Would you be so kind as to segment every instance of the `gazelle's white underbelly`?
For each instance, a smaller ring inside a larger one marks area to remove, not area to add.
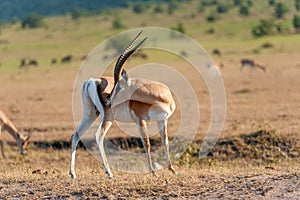
[[[135,120],[139,117],[135,116],[135,113],[130,109],[129,102],[127,101],[115,106],[112,107],[112,112],[114,120],[121,122],[130,123],[135,123]],[[162,121],[167,119],[173,114],[173,110],[170,110],[169,106],[165,105],[166,106],[161,105],[159,106],[154,106],[149,110],[148,114],[143,116],[142,119],[148,121]]]
[[[128,101],[127,101],[125,102],[124,102],[116,106],[113,106],[112,109],[113,118],[117,121],[129,123],[133,123],[134,122],[131,116],[130,112],[131,112],[128,105]]]

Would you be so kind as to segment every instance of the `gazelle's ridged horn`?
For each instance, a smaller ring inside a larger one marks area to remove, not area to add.
[[[123,64],[124,64],[127,59],[133,52],[128,55],[128,54],[131,50],[132,47],[134,43],[142,33],[144,31],[140,31],[135,37],[124,50],[120,56],[119,57],[116,63],[114,70],[114,78],[115,84],[113,85],[116,85],[120,78],[121,73]],[[134,51],[142,44],[138,44],[137,47],[133,48],[135,49]]]
[[[116,63],[115,68],[115,69],[119,66],[119,62],[123,59],[124,56],[129,50],[132,46],[133,44],[142,33],[144,31],[140,31],[135,37],[123,51],[121,55],[119,57]]]
[[[109,95],[107,96],[109,97],[111,96],[117,83],[120,79],[122,71],[122,67],[125,62],[134,52],[137,49],[142,45],[147,38],[148,37],[146,37],[133,48],[132,47],[134,43],[142,33],[144,31],[140,31],[135,37],[124,50],[122,53],[119,57],[116,63],[114,70],[114,85],[113,89]]]
[[[115,68],[114,75],[115,83],[116,85],[117,81],[119,81],[122,71],[122,67],[126,60],[141,46],[147,38],[146,36],[142,41],[137,44],[139,45],[137,45],[132,49],[126,52],[126,53],[119,62],[118,68]]]

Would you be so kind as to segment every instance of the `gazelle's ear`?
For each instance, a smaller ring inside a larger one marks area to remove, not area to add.
[[[127,82],[129,78],[127,73],[123,68],[122,73],[122,78]]]

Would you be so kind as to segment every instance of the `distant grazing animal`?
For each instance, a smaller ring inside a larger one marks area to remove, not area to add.
[[[72,55],[68,55],[64,57],[61,59],[62,64],[63,63],[69,63],[72,59]]]
[[[149,170],[153,175],[155,174],[150,154],[150,142],[147,130],[147,121],[156,121],[164,147],[165,156],[168,169],[175,173],[176,172],[171,163],[169,153],[169,149],[167,129],[167,122],[169,118],[175,110],[176,106],[170,89],[165,85],[159,82],[135,78],[129,78],[125,70],[122,70],[122,67],[127,58],[147,39],[145,38],[132,49],[134,43],[142,32],[140,32],[131,42],[123,52],[117,61],[114,70],[114,77],[103,77],[99,79],[91,78],[84,82],[82,89],[82,96],[84,111],[82,121],[71,137],[72,145],[71,161],[70,166],[70,174],[73,179],[76,179],[75,166],[75,162],[76,148],[81,137],[96,119],[97,115],[101,114],[101,119],[100,124],[95,134],[95,139],[98,145],[105,169],[109,177],[113,177],[106,155],[103,144],[105,136],[112,124],[114,120],[129,123],[136,123],[145,150]]]
[[[54,57],[51,61],[51,63],[52,65],[57,63],[57,59],[55,58]]]
[[[38,61],[34,59],[21,59],[20,65],[19,66],[20,68],[30,66],[38,66]]]
[[[19,132],[11,121],[4,112],[0,110],[0,137],[1,135],[1,131],[4,130],[8,131],[8,133],[10,133],[16,141],[19,151],[22,154],[26,153],[26,147],[28,143],[28,141],[31,135],[31,131],[26,135],[24,135]],[[1,149],[2,153],[2,156],[5,157],[4,151],[3,148],[3,143],[1,139],[0,142]]]
[[[266,66],[255,60],[251,59],[242,59],[240,60],[241,66],[241,70],[243,70],[245,66],[246,67],[255,68],[255,67],[260,69],[264,71],[265,73],[266,71]]]
[[[29,60],[27,65],[38,66],[38,61],[33,59]]]
[[[221,56],[221,51],[218,49],[214,49],[212,52],[213,54],[217,56]]]
[[[21,61],[19,67],[21,68],[26,66],[26,59],[21,59]]]

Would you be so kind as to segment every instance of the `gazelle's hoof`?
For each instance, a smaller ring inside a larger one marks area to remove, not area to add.
[[[151,171],[152,177],[155,177],[156,175],[155,171],[153,171],[155,170]]]
[[[169,169],[172,173],[176,175],[177,174],[179,174],[177,172],[171,164],[169,167]]]
[[[110,179],[114,180],[115,179],[112,173],[110,172],[108,172],[106,171],[107,174]]]
[[[109,175],[109,178],[113,180],[115,179],[113,175]]]
[[[70,171],[70,175],[73,180],[77,178],[75,177],[77,177],[75,173],[71,173]]]

